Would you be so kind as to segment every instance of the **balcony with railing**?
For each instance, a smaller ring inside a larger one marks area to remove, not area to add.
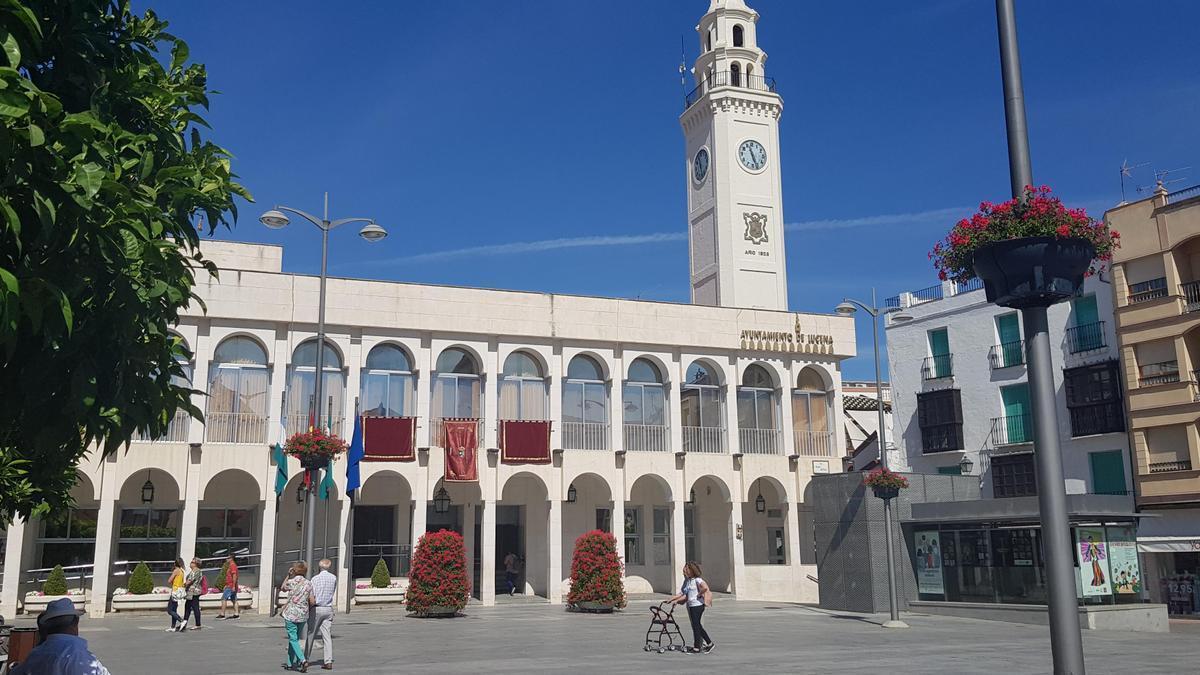
[[[169,423],[165,434],[156,438],[152,438],[145,434],[139,431],[135,432],[131,440],[134,442],[186,442],[188,439],[188,433],[191,420],[191,416],[185,410],[178,410]]]
[[[449,419],[462,420],[474,420],[476,423],[476,442],[477,448],[483,448],[484,444],[483,425],[483,420],[478,418],[449,418],[435,417],[430,419],[430,437],[429,442],[432,447],[444,447],[445,440],[444,435],[444,421]]]
[[[991,346],[989,353],[989,362],[992,370],[1017,366],[1025,363],[1024,341],[1014,341]]]
[[[1192,312],[1200,310],[1200,281],[1192,281],[1181,284],[1181,291],[1183,295],[1185,306],[1184,312]]]
[[[1132,305],[1157,299],[1167,297],[1167,286],[1165,277],[1157,278],[1129,285],[1128,291],[1129,293],[1128,303]]]
[[[1070,354],[1077,354],[1106,348],[1105,321],[1072,326],[1066,330],[1066,343]]]
[[[964,449],[963,423],[950,423],[926,425],[921,427],[922,449],[922,454],[956,451]]]
[[[720,87],[731,87],[763,92],[776,93],[776,83],[774,78],[734,71],[722,71],[709,74],[704,80],[685,96],[685,110],[690,107],[702,96],[707,92]]]
[[[608,423],[564,422],[562,426],[562,440],[563,448],[573,450],[604,451],[609,449],[610,427]]]
[[[996,447],[1027,444],[1033,442],[1033,436],[1032,417],[1027,414],[997,417],[992,419],[992,442]]]
[[[782,432],[776,429],[742,428],[739,431],[739,446],[740,452],[750,454],[783,454]]]
[[[953,354],[943,354],[925,357],[922,366],[922,376],[924,380],[931,380],[951,377],[953,373]]]
[[[795,453],[802,456],[823,457],[829,457],[834,456],[834,445],[832,433],[826,431],[794,430]]]
[[[1190,459],[1155,462],[1149,463],[1149,473],[1154,474],[1181,471],[1188,471],[1192,470],[1192,463]]]
[[[1145,387],[1177,383],[1180,382],[1180,374],[1177,361],[1176,360],[1141,365],[1138,386]]]
[[[623,428],[623,435],[624,447],[626,451],[641,452],[666,452],[670,446],[670,436],[669,427],[665,425],[649,424],[640,424],[624,423]]]
[[[314,426],[314,418],[307,413],[296,413],[286,415],[284,419],[285,430],[288,435],[305,432]],[[329,428],[333,434],[343,438],[348,437],[343,433],[344,427],[344,420],[340,415],[332,418],[327,417],[322,420]]]
[[[1177,191],[1171,192],[1166,195],[1166,203],[1171,204],[1178,203],[1185,200],[1200,197],[1200,185],[1195,185]]]
[[[1125,431],[1124,407],[1120,399],[1093,404],[1074,406],[1069,407],[1072,436],[1077,437]]]
[[[267,442],[267,420],[265,415],[256,413],[234,412],[210,412],[206,413],[205,424],[205,437],[208,442],[217,443],[259,444]]]
[[[726,439],[726,430],[722,427],[688,426],[683,426],[683,451],[690,452],[713,454],[727,453]]]

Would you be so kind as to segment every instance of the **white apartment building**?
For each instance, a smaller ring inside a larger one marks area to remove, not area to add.
[[[53,564],[69,566],[73,586],[84,586],[89,614],[100,615],[134,563],[242,551],[242,577],[265,599],[274,577],[297,558],[304,528],[313,526],[319,554],[334,558],[341,579],[365,577],[381,556],[403,580],[412,546],[423,532],[445,528],[462,532],[475,572],[473,593],[484,605],[496,602],[497,564],[510,552],[524,559],[519,592],[559,604],[566,593],[574,538],[593,528],[607,529],[622,542],[628,592],[674,592],[684,560],[699,560],[713,589],[752,599],[813,602],[817,596],[808,486],[812,474],[840,470],[842,416],[840,362],[855,355],[854,323],[849,317],[787,312],[777,126],[783,102],[763,73],[765,55],[756,44],[756,13],[739,0],[715,0],[700,21],[696,87],[683,112],[694,305],[350,279],[329,279],[322,401],[314,402],[318,278],[283,272],[280,247],[207,241],[205,252],[222,270],[219,281],[198,275],[197,292],[208,308],[187,313],[177,331],[195,355],[189,367],[206,423],[180,416],[164,439],[142,439],[103,462],[91,457],[80,466],[74,509],[30,522],[17,521],[6,531],[0,612],[10,616]],[[345,459],[335,462],[336,489],[306,525],[299,467],[291,459],[287,487],[277,497],[270,446],[283,434],[307,429],[314,404],[329,412],[335,432],[349,438],[356,410],[380,417],[413,419],[416,449],[411,460],[365,461],[356,506],[345,498]],[[442,420],[454,418],[478,424],[478,481],[447,482]],[[517,463],[502,451],[506,422],[548,420],[550,457],[546,463]],[[349,608],[354,584],[341,583],[337,605]]]
[[[888,316],[886,333],[895,426],[895,448],[889,458],[893,467],[915,472],[959,474],[964,457],[971,465],[971,473],[980,475],[982,497],[1016,497],[1036,494],[1033,434],[1022,328],[1018,311],[988,303],[981,285],[948,283],[890,298],[886,304],[897,310]],[[1106,276],[1087,278],[1082,296],[1048,309],[1061,449],[1069,493],[1133,495],[1118,346],[1115,337],[1111,281]]]

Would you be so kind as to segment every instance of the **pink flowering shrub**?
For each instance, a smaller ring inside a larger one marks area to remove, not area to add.
[[[613,534],[598,530],[593,530],[582,535],[576,540],[571,569],[571,585],[567,600],[569,604],[575,605],[584,602],[595,602],[621,608],[626,607],[626,600],[622,577],[622,564],[616,548],[616,540]]]

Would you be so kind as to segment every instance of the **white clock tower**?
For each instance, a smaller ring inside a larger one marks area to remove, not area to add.
[[[778,126],[783,104],[772,79],[765,76],[766,54],[757,46],[756,25],[759,15],[742,0],[713,0],[697,27],[701,52],[694,66],[695,89],[687,96],[680,120],[685,136],[692,299],[695,304],[788,310],[781,188]]]

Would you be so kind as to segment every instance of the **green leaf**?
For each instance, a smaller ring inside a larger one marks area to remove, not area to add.
[[[2,90],[0,93],[0,116],[11,117],[20,117],[25,115],[29,112],[30,103],[29,99],[24,95],[17,92]]]
[[[3,215],[9,230],[12,231],[19,245],[20,241],[21,225],[19,217],[7,199],[0,197],[0,215]]]
[[[45,135],[41,128],[37,124],[30,123],[28,128],[31,147],[37,147],[43,145],[45,141]]]
[[[94,196],[99,190],[103,181],[104,171],[100,166],[92,162],[89,162],[80,166],[76,169],[75,178],[76,183],[85,190],[86,194],[89,198]]]
[[[21,53],[19,44],[14,36],[5,30],[0,29],[0,49],[4,54],[9,65],[13,67],[19,66],[21,57]]]
[[[13,295],[19,295],[20,287],[19,281],[12,273],[5,269],[0,268],[0,281],[7,292]]]
[[[171,51],[172,55],[171,68],[173,70],[182,66],[187,60],[189,56],[189,49],[186,43],[180,40],[175,43]]]

